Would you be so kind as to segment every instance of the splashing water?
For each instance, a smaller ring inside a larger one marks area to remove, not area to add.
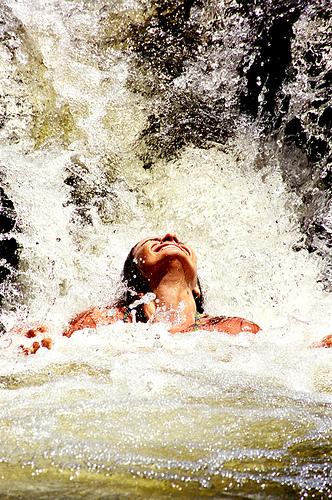
[[[96,498],[126,496],[161,498],[180,497],[306,497],[327,498],[331,493],[332,363],[329,349],[309,349],[310,343],[330,332],[332,298],[317,282],[322,265],[320,257],[303,249],[297,252],[292,249],[302,238],[297,215],[302,209],[302,199],[287,189],[277,155],[270,151],[263,165],[258,165],[262,141],[253,123],[238,114],[234,135],[222,144],[214,139],[207,145],[189,143],[176,155],[157,155],[151,167],[146,169],[146,152],[139,139],[159,98],[133,89],[127,84],[133,76],[133,57],[121,37],[121,27],[140,22],[153,14],[138,2],[101,2],[70,1],[27,2],[7,0],[3,7],[4,16],[1,57],[6,114],[0,137],[4,189],[16,207],[17,225],[11,232],[21,247],[18,275],[2,284],[5,301],[1,320],[8,330],[22,322],[40,321],[49,325],[54,342],[53,350],[40,349],[35,356],[25,357],[17,353],[22,337],[6,334],[0,338],[2,361],[0,371],[0,492],[10,498]],[[118,324],[77,332],[69,340],[60,335],[72,315],[92,305],[113,303],[122,266],[129,249],[142,237],[174,230],[197,249],[199,274],[206,294],[206,310],[212,314],[239,315],[255,321],[264,328],[257,336],[240,335],[235,337],[210,332],[170,335],[163,324]],[[187,66],[173,88],[186,88],[186,79],[198,82],[209,98],[212,82],[199,79],[203,57]],[[224,68],[223,85],[229,80],[236,86],[234,59]],[[104,42],[110,28],[119,45]],[[208,27],[214,18],[208,8],[205,14]],[[215,53],[210,53],[212,63],[220,64]],[[234,39],[229,38],[229,50],[235,51]],[[241,26],[243,38],[248,26]]]

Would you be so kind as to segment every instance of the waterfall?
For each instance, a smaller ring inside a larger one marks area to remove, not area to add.
[[[331,83],[329,30],[331,7],[322,1],[271,1],[117,0],[112,2],[77,0],[1,0],[0,49],[0,227],[1,375],[0,464],[1,492],[12,496],[73,498],[121,495],[164,497],[181,494],[186,497],[235,495],[308,496],[331,495],[331,354],[328,349],[309,349],[310,344],[332,330],[330,180]],[[117,293],[122,265],[131,247],[141,238],[174,230],[197,250],[199,271],[208,313],[247,317],[264,328],[254,339],[244,335],[233,338],[212,332],[171,336],[163,325],[117,324],[77,333],[69,340],[60,335],[73,315],[91,306],[111,304]],[[36,322],[47,323],[54,342],[53,350],[40,349],[35,356],[23,357],[17,349],[23,338],[10,332],[15,326]]]

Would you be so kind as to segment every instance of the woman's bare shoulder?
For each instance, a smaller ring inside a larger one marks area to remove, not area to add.
[[[123,320],[125,316],[125,309],[122,307],[115,306],[111,307],[94,307],[80,313],[75,316],[70,322],[67,328],[64,332],[63,335],[67,337],[71,337],[74,332],[80,330],[84,328],[95,328],[99,326],[110,324],[114,323],[119,320]]]

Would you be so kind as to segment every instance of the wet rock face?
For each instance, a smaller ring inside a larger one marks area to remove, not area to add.
[[[320,253],[326,261],[325,284],[328,289],[332,270],[329,261],[332,233],[331,190],[332,185],[331,134],[332,111],[331,104],[331,72],[329,65],[331,54],[329,35],[332,6],[328,1],[291,0],[287,2],[276,0],[231,1],[225,5],[213,0],[189,1],[183,0],[173,1],[161,0],[147,7],[139,22],[132,22],[128,31],[130,38],[129,49],[134,61],[130,83],[131,89],[151,97],[151,111],[147,125],[140,138],[138,149],[147,169],[158,157],[172,158],[186,143],[208,148],[211,142],[224,143],[233,134],[238,122],[245,117],[254,122],[268,160],[272,157],[277,159],[282,169],[285,183],[304,200],[298,216],[306,236],[306,248]]]
[[[247,17],[249,21],[252,41],[239,69],[241,76],[244,80],[244,85],[239,95],[240,109],[256,118],[263,115],[269,115],[271,121],[270,125],[278,126],[281,117],[286,111],[290,101],[283,95],[282,106],[278,102],[278,94],[281,90],[284,79],[288,76],[289,68],[292,59],[291,52],[291,44],[294,36],[293,29],[294,24],[298,19],[306,2],[294,0],[286,3],[276,1],[273,5],[268,2],[259,1],[255,2],[240,2],[240,7],[238,11]]]
[[[331,81],[331,72],[327,70],[329,45],[328,37],[329,5],[318,1],[291,0],[290,2],[258,0],[247,2],[240,0],[231,2],[224,6],[216,1],[175,1],[161,0],[146,8],[144,20],[138,23],[131,23],[127,33],[130,38],[129,46],[134,58],[135,68],[130,82],[131,88],[152,97],[152,109],[147,126],[141,138],[151,162],[157,157],[170,157],[188,142],[203,147],[211,141],[222,142],[233,133],[234,123],[243,113],[254,119],[265,134],[281,130],[281,137],[288,147],[293,140],[297,148],[304,149],[310,162],[317,162],[328,155],[329,147],[327,138],[332,116],[327,94]],[[305,138],[307,127],[312,129]],[[303,117],[303,105],[307,108]]]
[[[260,31],[258,24],[251,19],[251,24],[257,35],[253,50],[247,57],[250,62],[247,71],[247,85],[240,95],[241,109],[254,117],[257,123],[263,125],[262,141],[266,141],[270,133],[278,145],[274,152],[282,168],[285,181],[291,190],[295,191],[302,197],[303,203],[300,213],[300,221],[306,236],[306,248],[310,251],[316,251],[325,258],[326,266],[324,281],[326,288],[331,289],[331,267],[330,250],[332,243],[331,204],[331,71],[328,66],[331,56],[329,37],[329,30],[331,7],[320,2],[304,2],[294,1],[286,6],[276,5],[264,13],[265,20]],[[255,81],[261,85],[255,87]],[[260,8],[264,9],[263,3]]]
[[[332,290],[332,270],[330,254],[332,244],[331,175],[332,164],[331,159],[331,72],[329,68],[331,57],[330,34],[331,5],[312,5],[300,16],[298,21],[294,26],[294,39],[292,43],[292,59],[290,75],[283,85],[283,92],[288,96],[289,108],[282,122],[276,131],[281,144],[278,155],[283,170],[286,183],[300,195],[303,201],[303,205],[300,216],[301,225],[306,235],[306,247],[311,251],[317,251],[324,259],[326,267],[323,279],[326,289]],[[294,155],[302,159],[293,161]]]
[[[0,91],[0,144],[6,146],[17,143],[28,137],[29,127],[32,112],[31,105],[28,101],[27,85],[21,73],[18,68],[20,64],[20,58],[25,55],[22,40],[24,29],[21,23],[12,14],[10,10],[2,2],[0,12],[0,62],[1,68]]]
[[[3,286],[6,281],[7,285],[10,280],[14,280],[16,271],[18,267],[19,261],[20,248],[15,238],[11,236],[11,231],[15,228],[17,217],[14,207],[13,202],[9,199],[4,190],[0,186],[0,311],[4,304],[5,296],[5,290]],[[4,329],[0,322],[0,332]]]
[[[129,49],[134,56],[132,75],[129,81],[131,89],[143,93],[151,98],[151,111],[147,125],[140,138],[139,149],[147,169],[158,158],[171,158],[183,147],[188,144],[193,144],[199,147],[207,147],[211,141],[223,143],[231,136],[236,122],[237,111],[234,105],[234,70],[232,80],[228,80],[229,75],[222,74],[223,62],[228,57],[229,43],[235,26],[231,26],[227,37],[222,36],[224,21],[216,10],[217,2],[182,0],[173,1],[166,0],[154,2],[155,8],[147,9],[144,22],[131,24]],[[233,59],[233,65],[237,60],[239,52]]]

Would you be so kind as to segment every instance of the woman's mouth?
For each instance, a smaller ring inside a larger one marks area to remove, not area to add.
[[[180,245],[175,242],[164,242],[162,243],[156,243],[152,248],[153,251],[158,252],[164,248],[170,246],[174,246],[182,251],[187,254],[190,255],[190,254],[186,247]]]

